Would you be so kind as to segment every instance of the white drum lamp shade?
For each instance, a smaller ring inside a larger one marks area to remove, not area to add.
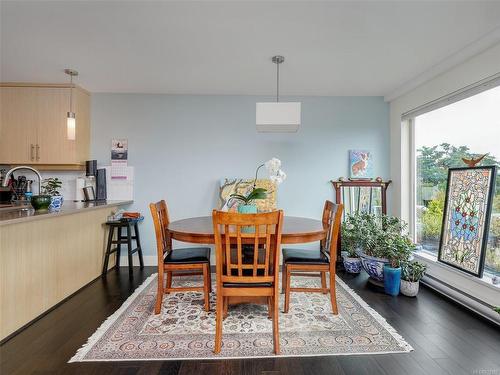
[[[260,103],[256,103],[256,124],[258,132],[297,132],[301,122],[301,102],[262,102]]]

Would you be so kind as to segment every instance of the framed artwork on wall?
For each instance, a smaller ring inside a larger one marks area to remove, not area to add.
[[[449,168],[448,173],[448,178],[439,250],[438,255],[438,261],[445,263],[462,271],[478,277],[482,277],[492,203],[495,186],[496,166],[484,166],[480,167]]]
[[[364,150],[349,150],[349,161],[350,179],[365,179],[369,180],[374,177],[373,174],[373,166],[372,155],[370,151]]]

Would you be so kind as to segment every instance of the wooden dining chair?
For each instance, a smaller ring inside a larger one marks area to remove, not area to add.
[[[316,250],[283,248],[283,264],[282,283],[285,295],[284,313],[289,312],[290,292],[320,292],[324,294],[330,293],[330,296],[333,314],[337,315],[338,311],[336,299],[335,277],[336,273],[337,246],[343,208],[343,204],[335,204],[327,200],[324,206],[322,221],[325,229],[327,229],[325,238],[320,242],[320,249]],[[321,288],[291,288],[291,276],[317,276],[318,271],[321,278]],[[327,289],[326,276],[329,272],[329,287]]]
[[[158,266],[158,285],[156,302],[155,307],[155,314],[159,314],[161,310],[163,295],[171,292],[202,291],[204,294],[204,306],[206,311],[210,311],[209,296],[211,289],[210,247],[203,247],[172,249],[172,240],[168,231],[169,218],[167,206],[165,200],[160,201],[149,205],[152,216],[155,229],[157,246]],[[203,275],[203,286],[189,287],[172,287],[172,276],[191,276],[194,275]],[[165,284],[164,275],[168,276]]]
[[[214,353],[220,353],[222,344],[222,328],[224,315],[231,298],[237,298],[241,300],[250,297],[262,297],[261,300],[268,305],[269,315],[272,320],[274,349],[275,354],[279,354],[278,304],[279,300],[279,259],[283,218],[283,210],[266,213],[252,214],[229,213],[213,210],[213,217],[216,257],[217,294],[216,315],[216,332]],[[248,249],[248,245],[253,246],[253,258],[249,258],[244,262],[244,247]]]

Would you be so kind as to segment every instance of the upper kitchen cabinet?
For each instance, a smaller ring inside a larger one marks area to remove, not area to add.
[[[55,85],[31,84],[3,83],[0,87],[0,164],[29,164],[48,168],[53,167],[59,169],[73,169],[80,168],[89,157],[90,131],[90,96],[88,92],[75,85],[73,91],[73,110],[76,114],[76,140],[67,140],[67,113],[69,109],[70,85],[60,84]]]

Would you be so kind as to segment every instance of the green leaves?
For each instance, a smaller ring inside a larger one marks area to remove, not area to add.
[[[417,261],[414,262],[402,264],[402,279],[407,281],[414,282],[418,281],[422,278],[426,271],[427,267],[426,265]]]
[[[246,205],[257,199],[266,199],[267,197],[267,190],[263,188],[253,188],[247,196],[246,196],[239,194],[231,194],[230,196],[231,198],[239,201]]]

